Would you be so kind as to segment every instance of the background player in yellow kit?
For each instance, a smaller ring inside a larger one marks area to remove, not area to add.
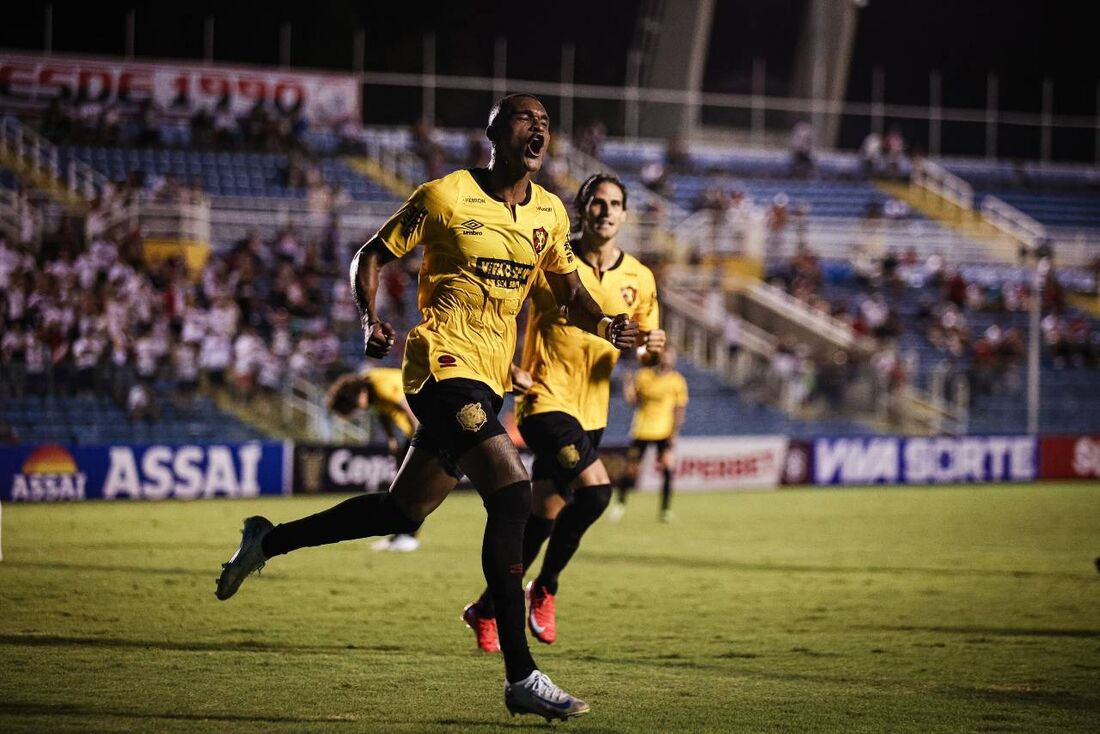
[[[504,703],[509,711],[562,719],[588,712],[588,704],[558,688],[535,664],[525,638],[522,548],[524,527],[531,510],[531,483],[517,451],[497,417],[509,384],[516,337],[516,317],[537,273],[542,272],[570,322],[622,349],[636,345],[637,326],[624,312],[609,318],[583,287],[568,243],[569,221],[561,200],[530,180],[540,168],[550,140],[549,118],[541,101],[529,94],[505,96],[490,112],[486,133],[492,145],[489,168],[461,170],[419,187],[406,203],[353,258],[350,274],[365,333],[365,355],[383,358],[394,345],[396,330],[380,318],[375,305],[381,267],[421,244],[426,248],[417,286],[421,321],[407,336],[402,372],[406,399],[420,422],[409,451],[388,493],[359,495],[318,514],[275,526],[263,517],[247,518],[239,548],[222,569],[216,596],[228,600],[248,576],[273,557],[305,547],[414,530],[444,501],[464,472],[482,496],[487,515],[482,551],[482,568],[494,600],[505,667]]]
[[[410,440],[418,423],[404,396],[401,370],[393,368],[374,368],[342,376],[332,385],[327,396],[327,405],[332,412],[346,418],[358,410],[369,410],[377,419],[386,434],[388,449],[398,466],[407,452]],[[415,532],[397,534],[378,540],[370,546],[374,550],[387,550],[397,552],[410,552],[418,550],[420,543]]]
[[[519,431],[536,458],[533,467],[534,501],[524,534],[523,560],[525,568],[531,565],[549,536],[549,543],[540,573],[528,586],[528,625],[537,639],[550,645],[556,638],[556,599],[559,575],[578,548],[583,535],[607,507],[613,493],[607,471],[596,452],[607,423],[611,376],[620,352],[613,345],[579,331],[564,319],[543,278],[531,292],[531,308],[517,383],[531,382],[517,404]],[[572,242],[583,284],[606,312],[627,311],[646,336],[646,349],[656,352],[664,346],[666,334],[659,329],[657,296],[653,272],[618,247],[617,235],[626,217],[627,190],[620,180],[609,174],[595,174],[582,183],[574,202],[581,235]],[[498,649],[492,598],[487,591],[462,614],[477,636],[479,648],[490,653]]]
[[[637,481],[641,461],[648,446],[654,444],[657,454],[657,467],[662,475],[662,492],[659,518],[666,523],[671,519],[670,508],[674,460],[674,449],[684,418],[689,397],[686,379],[675,370],[676,354],[674,348],[666,347],[660,355],[656,367],[640,367],[634,376],[624,379],[624,391],[627,401],[636,407],[631,429],[632,443],[628,453],[629,470],[619,486],[619,498],[609,517],[618,520],[624,512],[626,497]]]

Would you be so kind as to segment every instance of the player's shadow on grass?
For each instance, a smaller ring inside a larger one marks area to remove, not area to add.
[[[547,722],[543,719],[536,716],[527,716],[503,722],[468,719],[444,718],[433,721],[434,725],[451,728],[457,731],[465,731],[481,729],[498,730],[503,728],[512,729],[523,729],[538,728],[542,729],[555,728],[556,722]],[[594,727],[587,725],[584,728],[586,732],[602,732],[608,734],[623,731],[618,729],[603,727]],[[421,722],[407,722],[414,724]]]
[[[48,570],[76,571],[85,572],[121,572],[129,574],[168,575],[181,576],[199,576],[215,578],[217,574],[209,568],[190,568],[124,565],[93,564],[65,562],[29,561],[7,561],[3,564],[9,568],[32,568]]]
[[[356,723],[357,719],[350,717],[285,717],[266,715],[226,714],[211,712],[202,713],[168,712],[142,712],[130,710],[102,709],[64,704],[57,705],[0,701],[0,715],[21,716],[31,716],[112,717],[149,720],[161,719],[189,721],[242,722],[269,723],[273,724]]]
[[[1003,637],[1042,637],[1092,639],[1100,639],[1100,630],[1092,629],[1066,628],[1004,628],[981,626],[926,626],[892,625],[859,625],[858,629],[906,632],[922,632]]]
[[[987,569],[896,566],[854,566],[758,563],[736,561],[718,558],[640,555],[613,553],[587,552],[585,559],[609,563],[639,564],[674,567],[689,570],[709,569],[716,570],[756,572],[848,574],[860,575],[867,574],[878,574],[895,575],[905,574],[947,576],[970,576],[1004,578],[1029,578],[1034,577],[1076,579],[1086,578],[1092,580],[1096,574],[1085,574]]]
[[[180,642],[161,640],[140,640],[120,638],[76,637],[48,635],[8,635],[0,635],[0,647],[11,646],[46,647],[79,647],[133,649],[189,652],[276,653],[346,654],[350,652],[403,652],[405,648],[394,645],[353,645],[349,644],[323,645],[299,645],[252,641],[200,642],[196,641]]]

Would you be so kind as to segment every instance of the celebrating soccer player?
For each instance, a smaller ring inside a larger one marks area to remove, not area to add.
[[[607,423],[611,375],[619,356],[619,349],[570,325],[562,315],[547,281],[541,277],[531,293],[531,311],[523,350],[521,378],[530,383],[517,408],[519,431],[536,458],[533,467],[534,501],[524,534],[523,558],[525,569],[534,561],[547,537],[549,542],[540,573],[528,586],[528,624],[536,639],[549,645],[556,640],[556,598],[559,575],[579,547],[582,536],[608,506],[612,492],[608,472],[596,452]],[[581,229],[572,247],[578,258],[581,281],[606,312],[627,311],[640,325],[648,352],[658,352],[665,344],[665,333],[658,328],[657,294],[652,271],[617,246],[617,234],[626,217],[627,190],[621,181],[608,174],[595,174],[582,183],[574,202]],[[464,610],[463,617],[476,634],[479,648],[490,653],[499,650],[492,594],[487,591]]]
[[[387,435],[387,448],[399,467],[408,449],[413,432],[418,423],[405,398],[401,370],[392,368],[375,368],[341,376],[332,386],[327,396],[327,405],[333,413],[346,418],[358,410],[369,410],[375,415]],[[387,550],[397,552],[412,552],[419,548],[420,543],[415,531],[411,533],[401,533],[383,538],[371,545],[372,550]]]
[[[224,568],[216,589],[219,600],[231,598],[245,578],[271,558],[303,547],[416,530],[453,489],[463,472],[481,494],[487,513],[481,560],[496,612],[506,675],[504,702],[509,711],[562,719],[588,712],[590,706],[554,685],[535,665],[524,632],[523,531],[531,510],[531,483],[517,451],[497,417],[509,382],[516,337],[516,317],[536,275],[541,271],[570,322],[621,349],[634,346],[639,328],[624,312],[609,318],[584,288],[568,245],[569,219],[561,201],[530,180],[540,169],[550,138],[549,116],[537,97],[521,94],[507,96],[491,108],[486,134],[492,144],[489,168],[461,170],[423,185],[353,258],[351,277],[365,332],[365,354],[373,358],[385,357],[395,341],[395,330],[376,312],[375,301],[381,267],[419,245],[426,247],[417,290],[421,321],[407,336],[402,370],[406,399],[420,422],[409,451],[388,493],[359,495],[321,513],[276,526],[260,516],[246,519],[240,547]]]
[[[670,500],[671,502],[675,444],[682,426],[688,401],[688,388],[685,378],[675,370],[676,357],[675,350],[669,347],[659,356],[656,367],[641,367],[634,377],[624,380],[624,392],[628,403],[636,407],[631,429],[632,443],[628,453],[628,469],[619,488],[618,503],[612,509],[611,518],[620,519],[625,511],[626,498],[636,483],[640,469],[640,463],[648,446],[654,445],[657,456],[657,467],[662,475],[662,489],[659,518],[663,522],[671,521]]]

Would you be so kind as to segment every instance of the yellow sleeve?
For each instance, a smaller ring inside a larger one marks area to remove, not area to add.
[[[676,399],[676,407],[685,407],[689,401],[688,388],[686,379],[679,375],[679,382]]]
[[[569,218],[564,206],[556,195],[548,194],[552,201],[556,220],[554,229],[550,234],[550,244],[540,263],[540,267],[544,270],[550,272],[565,274],[575,271],[577,267],[574,254],[568,244],[570,225]]]
[[[633,318],[639,325],[640,331],[647,332],[660,328],[659,321],[659,307],[655,279],[647,267],[645,271],[646,276],[641,284],[643,291],[639,296],[636,309]]]
[[[403,256],[418,245],[429,243],[445,232],[453,212],[453,205],[446,193],[447,186],[440,179],[419,186],[404,204],[379,230],[377,235],[388,249],[397,257]]]

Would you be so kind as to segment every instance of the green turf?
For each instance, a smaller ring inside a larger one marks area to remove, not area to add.
[[[1100,551],[1100,487],[1084,485],[1014,487],[789,491],[678,496],[673,524],[656,523],[654,496],[636,496],[622,524],[597,523],[563,580],[559,601],[559,643],[533,650],[541,667],[568,690],[590,701],[592,714],[564,725],[578,731],[1062,731],[1100,729],[1100,580],[1092,561]],[[540,718],[509,718],[502,704],[500,657],[480,654],[458,614],[481,589],[479,550],[483,512],[476,496],[452,496],[424,527],[422,551],[405,555],[371,552],[366,541],[307,550],[274,561],[227,603],[213,599],[215,572],[237,543],[241,517],[258,512],[281,521],[326,507],[333,497],[181,503],[98,503],[3,507],[3,561],[0,565],[0,732],[85,731],[247,732],[492,731],[545,726]]]

